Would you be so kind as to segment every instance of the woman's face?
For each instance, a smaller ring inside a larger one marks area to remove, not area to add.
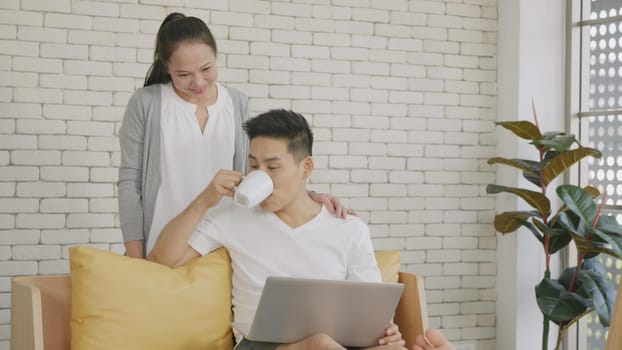
[[[174,88],[178,95],[188,102],[196,103],[202,102],[215,91],[215,83],[217,79],[217,72],[216,57],[212,48],[204,43],[196,41],[180,43],[170,57],[167,68]]]

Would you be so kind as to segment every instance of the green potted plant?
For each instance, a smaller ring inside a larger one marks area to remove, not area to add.
[[[546,269],[542,280],[535,288],[536,301],[543,316],[542,350],[548,349],[549,322],[557,324],[559,328],[555,349],[559,348],[565,333],[580,318],[595,310],[603,327],[609,326],[616,295],[616,283],[608,278],[604,268],[596,258],[599,254],[607,254],[617,258],[622,258],[622,229],[613,216],[601,215],[605,199],[596,188],[588,186],[583,188],[570,184],[559,185],[555,190],[562,206],[553,211],[548,187],[554,179],[563,174],[573,165],[585,157],[601,158],[601,152],[596,149],[581,146],[574,135],[563,132],[540,132],[537,117],[534,109],[535,124],[528,121],[517,121],[497,122],[496,124],[512,132],[516,136],[527,141],[535,147],[536,160],[495,157],[488,159],[489,165],[498,164],[518,169],[534,189],[511,187],[493,184],[487,186],[487,193],[494,194],[505,192],[518,196],[530,206],[532,210],[503,212],[494,217],[494,228],[502,234],[512,233],[521,227],[526,228],[542,245],[546,263]],[[550,257],[569,245],[572,240],[575,244],[578,258],[576,266],[567,267],[557,278],[551,278]]]

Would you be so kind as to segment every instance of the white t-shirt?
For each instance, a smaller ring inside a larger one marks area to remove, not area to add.
[[[272,276],[342,280],[356,280],[380,282],[381,278],[375,257],[368,227],[358,217],[348,216],[345,220],[333,216],[323,207],[315,217],[301,226],[292,229],[276,215],[260,208],[246,209],[235,206],[232,200],[225,198],[218,205],[210,209],[193,233],[188,242],[191,247],[201,254],[205,254],[222,246],[227,248],[231,257],[233,274],[232,278],[234,322],[248,323],[252,322],[266,278]]]
[[[195,117],[196,105],[185,101],[177,95],[170,83],[162,86],[161,123],[161,181],[156,200],[153,219],[146,247],[147,253],[151,251],[160,233],[166,224],[183,210],[205,188],[220,169],[232,169],[235,146],[235,132],[234,109],[231,98],[226,88],[220,84],[216,84],[218,91],[218,97],[216,103],[208,107],[209,118],[202,134],[196,115]]]

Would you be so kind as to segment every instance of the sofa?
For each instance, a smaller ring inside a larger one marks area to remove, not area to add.
[[[11,350],[67,350],[71,348],[70,322],[72,318],[72,275],[61,275],[59,276],[35,276],[13,277],[12,282],[11,305]],[[399,326],[408,347],[411,349],[417,335],[422,334],[427,327],[427,316],[424,286],[422,277],[412,274],[395,270],[399,283],[404,284],[404,291],[396,311],[394,321]],[[399,267],[399,252],[378,252],[376,256],[381,268],[392,261],[393,265]],[[383,270],[383,280],[387,271]]]

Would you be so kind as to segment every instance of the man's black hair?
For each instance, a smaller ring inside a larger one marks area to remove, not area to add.
[[[295,161],[299,162],[307,156],[312,155],[313,134],[304,116],[298,113],[292,111],[281,109],[274,109],[261,114],[245,122],[243,127],[251,141],[256,137],[261,136],[285,139],[287,140],[287,151],[293,155]]]

